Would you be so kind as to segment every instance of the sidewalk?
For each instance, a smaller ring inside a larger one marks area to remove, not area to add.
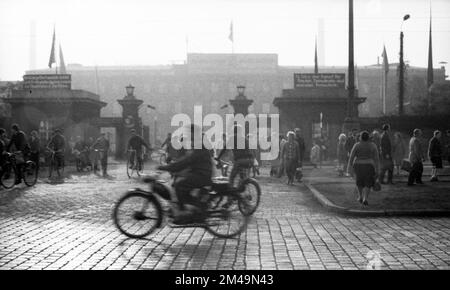
[[[305,170],[305,183],[319,203],[326,208],[334,212],[347,215],[370,216],[450,216],[450,179],[448,167],[446,170],[445,175],[441,177],[439,182],[429,182],[429,168],[425,168],[425,174],[423,180],[425,184],[411,187],[407,187],[407,177],[406,172],[394,177],[395,185],[382,185],[382,190],[379,192],[371,192],[368,200],[369,206],[362,206],[357,200],[358,195],[354,180],[349,177],[339,177],[333,166],[327,166],[319,169]]]

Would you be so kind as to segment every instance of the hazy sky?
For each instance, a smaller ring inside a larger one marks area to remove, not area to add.
[[[340,0],[183,0],[0,0],[0,80],[20,80],[24,72],[29,69],[30,23],[34,20],[36,24],[37,68],[44,68],[48,64],[53,27],[56,22],[57,43],[61,43],[66,63],[79,63],[85,65],[141,65],[168,64],[186,59],[186,37],[189,52],[218,53],[231,53],[231,43],[228,39],[231,19],[234,24],[235,53],[278,53],[280,65],[314,65],[314,41],[318,28],[318,18],[324,18],[325,56],[326,65],[346,65],[347,59],[348,0]],[[398,62],[400,24],[404,14],[411,14],[411,19],[404,23],[405,41],[405,57],[413,66],[427,66],[429,16],[430,0],[355,0],[355,60],[358,65],[375,64],[385,42],[390,62]],[[450,0],[432,0],[434,61],[435,67],[440,67],[439,62],[443,61],[450,62]]]

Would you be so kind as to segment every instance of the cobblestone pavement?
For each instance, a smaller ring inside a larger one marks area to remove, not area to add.
[[[263,192],[262,201],[247,229],[239,238],[226,240],[216,238],[200,228],[173,228],[166,226],[144,240],[127,239],[116,230],[111,219],[112,205],[125,190],[136,186],[136,180],[128,180],[122,166],[110,171],[114,177],[105,179],[92,175],[73,175],[60,185],[41,182],[32,188],[19,187],[8,191],[0,191],[0,269],[358,269],[365,269],[368,264],[377,264],[374,253],[380,253],[380,269],[450,269],[450,218],[348,218],[327,213],[313,199],[307,188],[301,185],[288,186],[275,179],[264,177],[259,178]]]

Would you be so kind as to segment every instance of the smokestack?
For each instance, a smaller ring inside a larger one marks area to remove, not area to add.
[[[319,18],[318,21],[318,29],[317,33],[318,37],[318,65],[322,67],[326,65],[325,60],[325,35],[324,20],[323,18]]]
[[[32,70],[36,69],[36,54],[37,56],[36,49],[36,20],[32,20],[30,23],[30,27],[29,50],[29,69]]]

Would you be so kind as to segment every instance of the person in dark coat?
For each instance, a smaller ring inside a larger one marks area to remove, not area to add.
[[[181,224],[193,222],[198,217],[195,213],[194,209],[189,209],[188,205],[194,206],[194,208],[198,208],[200,205],[198,200],[191,195],[191,191],[194,189],[209,185],[212,183],[213,166],[210,151],[204,146],[197,150],[193,145],[194,150],[188,148],[186,153],[182,158],[167,165],[158,166],[158,169],[175,173],[183,171],[183,176],[176,178],[174,186],[179,205],[173,207],[174,217],[174,223]],[[194,144],[195,125],[190,126],[192,140],[191,144]]]
[[[428,150],[428,156],[432,164],[432,170],[431,177],[430,181],[433,182],[438,181],[438,169],[442,169],[443,168],[442,163],[442,149],[440,141],[442,136],[441,132],[437,130],[437,131],[434,132],[434,136],[430,139]]]
[[[380,175],[379,179],[381,184],[384,184],[384,177],[387,170],[388,175],[387,178],[387,183],[393,184],[393,171],[394,167],[392,155],[392,147],[390,137],[389,135],[390,131],[390,127],[388,124],[384,124],[382,130],[383,128],[383,133],[381,134],[380,147],[381,166]]]
[[[29,145],[27,140],[26,135],[23,131],[21,131],[19,126],[17,124],[13,124],[11,127],[12,131],[12,135],[8,145],[7,144],[6,151],[10,152],[12,145],[15,149],[15,153],[19,155],[16,156],[16,161],[18,161],[18,156],[20,155],[22,160],[24,159],[24,154],[30,153],[29,152]],[[20,184],[22,179],[22,170],[24,163],[22,162],[17,162],[16,165],[16,180],[15,184]]]

